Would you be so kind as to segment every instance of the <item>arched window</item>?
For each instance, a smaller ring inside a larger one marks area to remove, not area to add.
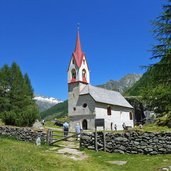
[[[111,115],[111,106],[107,106],[107,114],[110,115]]]
[[[86,75],[86,70],[84,68],[82,71],[82,80],[83,82],[87,82]]]
[[[133,115],[131,111],[129,114],[130,120],[133,120]]]
[[[74,69],[73,68],[71,72],[72,77],[72,81],[74,79],[76,79],[76,70]]]
[[[82,126],[83,130],[87,130],[88,126],[87,120],[85,118],[82,122]]]

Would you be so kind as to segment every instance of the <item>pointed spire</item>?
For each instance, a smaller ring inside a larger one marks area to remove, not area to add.
[[[75,50],[73,54],[74,54],[74,57],[78,67],[80,67],[82,62],[84,53],[83,52],[81,48],[80,36],[79,31],[79,25],[77,25],[77,34],[76,41]]]
[[[75,51],[73,52],[82,52],[81,45],[79,32],[79,28],[77,28],[77,35],[76,42]]]

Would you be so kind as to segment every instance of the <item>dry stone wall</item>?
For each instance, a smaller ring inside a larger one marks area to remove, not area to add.
[[[41,130],[32,130],[31,128],[23,127],[18,127],[4,126],[0,126],[0,135],[5,136],[13,137],[18,140],[30,142],[35,142],[38,137],[40,137],[42,142],[46,142],[46,133]]]
[[[130,131],[132,132],[118,133],[105,133],[106,145],[106,150],[107,152],[116,153],[120,153],[125,154],[123,153],[134,154],[148,154],[152,155],[161,154],[171,154],[171,132],[154,133],[152,132],[144,132]],[[82,133],[80,145],[81,145],[81,147],[93,150],[95,150],[95,134],[93,133]],[[102,132],[98,132],[97,138],[98,150],[104,150],[103,143],[103,134]]]

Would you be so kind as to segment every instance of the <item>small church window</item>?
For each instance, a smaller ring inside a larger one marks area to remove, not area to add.
[[[85,103],[82,105],[84,109],[85,108],[87,107],[87,103]]]
[[[72,76],[72,79],[76,79],[76,70],[74,69],[73,68],[71,72]]]
[[[84,68],[82,71],[82,81],[86,82],[86,70]]]
[[[111,115],[111,106],[108,106],[107,109],[107,114],[110,115]]]
[[[76,111],[76,107],[73,107],[73,110]]]
[[[133,115],[131,111],[129,114],[130,120],[133,120]]]
[[[85,59],[83,59],[83,63],[85,66]]]

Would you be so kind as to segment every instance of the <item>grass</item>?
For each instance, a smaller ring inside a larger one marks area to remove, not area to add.
[[[53,128],[60,128],[60,127],[55,125],[54,122],[49,121],[45,121],[45,126],[44,124],[45,128],[47,127],[50,128],[48,127]]]
[[[139,127],[134,127],[134,130],[138,130],[142,131],[146,132],[144,131],[155,132],[161,132],[165,131],[163,132],[170,131],[171,131],[171,129],[166,126],[158,126],[155,124],[147,124],[149,125],[144,125],[142,129],[139,129]]]
[[[3,126],[4,124],[0,118],[0,126]]]
[[[80,161],[75,161],[64,156],[55,152],[57,151],[51,151],[49,146],[41,146],[39,147],[33,144],[24,142],[17,141],[12,139],[5,138],[0,137],[0,170],[3,171],[57,171],[55,170],[62,171],[114,171],[112,170],[121,171],[156,171],[163,167],[171,166],[171,155],[146,156],[144,155],[132,155],[112,154],[108,153],[91,151],[85,150],[85,153],[89,156],[87,159]],[[112,161],[114,160],[122,160],[127,161],[127,164],[122,166],[108,164],[107,161]]]

